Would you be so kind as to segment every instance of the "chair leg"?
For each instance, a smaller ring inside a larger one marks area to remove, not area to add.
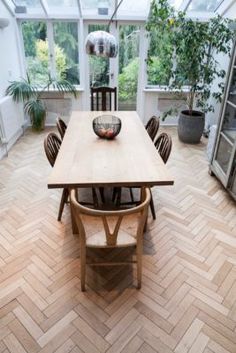
[[[137,258],[137,289],[139,289],[141,288],[142,276],[142,241],[139,241],[137,244],[136,254]]]
[[[151,194],[150,206],[153,219],[156,220],[155,208],[153,200],[152,193]]]
[[[119,208],[121,201],[122,189],[123,188],[119,187],[117,189],[117,197],[116,204]]]
[[[103,204],[104,202],[105,204],[105,196],[104,191],[104,187],[99,187],[100,196]]]
[[[95,188],[92,188],[92,195],[93,199],[94,207],[98,207],[98,199],[97,194]]]
[[[129,188],[131,201],[133,204],[134,200],[134,197],[132,188]]]
[[[61,219],[64,208],[65,202],[66,204],[68,199],[69,193],[68,189],[64,188],[62,193],[59,209],[58,216],[57,220],[60,221],[61,221]]]
[[[115,187],[113,188],[112,197],[112,202],[114,202],[117,195],[117,189],[119,188]]]
[[[86,248],[85,244],[81,244],[80,242],[80,260],[81,274],[80,278],[81,282],[81,291],[85,291],[86,290],[85,287],[86,268]]]

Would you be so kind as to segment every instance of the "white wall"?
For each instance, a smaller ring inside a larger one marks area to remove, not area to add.
[[[16,22],[9,12],[0,0],[0,18],[7,18],[10,22],[8,26],[0,30],[0,48],[1,52],[0,59],[1,77],[0,84],[0,98],[5,95],[5,90],[9,83],[9,81],[17,79],[21,76],[20,63],[18,47],[16,36]]]
[[[11,98],[7,99],[8,109],[5,109],[6,102],[5,91],[10,81],[18,79],[21,75],[21,69],[18,45],[16,26],[16,22],[8,10],[0,0],[0,17],[5,18],[9,20],[9,25],[2,29],[0,27],[0,68],[1,72],[0,87],[0,132],[1,130],[0,139],[0,159],[14,143],[22,133],[22,126],[24,122],[24,116],[22,104],[17,106],[13,103]],[[14,110],[15,114],[11,114]],[[8,124],[5,127],[4,124]]]

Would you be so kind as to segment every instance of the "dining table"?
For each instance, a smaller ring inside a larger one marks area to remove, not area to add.
[[[133,187],[145,187],[173,185],[174,179],[157,151],[144,126],[136,111],[114,111],[110,112],[92,111],[73,111],[64,137],[56,160],[48,179],[48,188],[73,188],[120,187],[124,186]],[[122,126],[119,135],[112,140],[100,138],[96,135],[93,129],[93,119],[102,115],[112,115],[120,118]]]

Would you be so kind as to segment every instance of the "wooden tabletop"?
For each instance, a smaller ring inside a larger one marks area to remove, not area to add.
[[[103,114],[109,114],[109,112],[88,112],[77,111],[73,112],[56,161],[48,180],[48,188],[76,187],[107,186],[138,186],[171,185],[174,183],[172,176],[168,173],[168,168],[161,159],[136,112],[126,111],[111,112],[122,120],[122,126],[120,134],[113,140],[109,140],[101,139],[95,135],[92,126],[92,120],[96,117]]]

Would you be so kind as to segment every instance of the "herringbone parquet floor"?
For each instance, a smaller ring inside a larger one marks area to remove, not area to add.
[[[66,353],[120,353],[172,353],[220,353],[236,353],[236,206],[216,179],[208,175],[208,167],[205,155],[205,141],[198,146],[187,146],[179,143],[174,128],[168,130],[173,136],[173,150],[168,165],[175,178],[175,185],[171,187],[161,187],[154,190],[157,218],[155,222],[149,216],[148,229],[145,238],[142,290],[137,291],[135,287],[135,271],[130,268],[89,269],[87,278],[88,285],[86,294],[80,292],[78,238],[72,236],[68,209],[63,215],[62,224],[56,221],[60,191],[47,189],[46,182],[50,167],[44,155],[42,142],[46,132],[38,135],[27,132],[10,151],[9,156],[0,162],[0,342],[0,352],[25,353],[47,352]]]

